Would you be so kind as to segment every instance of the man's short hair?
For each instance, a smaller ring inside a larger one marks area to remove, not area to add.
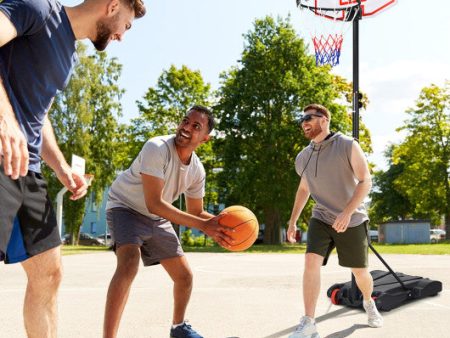
[[[189,109],[187,113],[189,114],[192,111],[196,111],[206,115],[208,118],[208,133],[209,133],[214,129],[215,125],[215,120],[211,110],[204,106],[200,105],[195,105],[190,108]]]
[[[316,112],[325,116],[329,119],[331,118],[331,114],[327,108],[321,105],[317,104],[308,104],[303,110],[303,112],[307,112],[309,110],[316,110]]]
[[[144,16],[146,12],[146,8],[145,8],[143,0],[121,0],[125,5],[134,10],[135,16],[136,19],[140,18]]]

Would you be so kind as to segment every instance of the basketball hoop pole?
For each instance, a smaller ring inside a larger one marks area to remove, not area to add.
[[[361,18],[361,0],[357,0],[358,4],[353,8],[357,12],[354,19],[352,24],[353,26],[353,110],[352,115],[353,131],[352,135],[355,140],[359,141],[359,112],[360,104],[359,81],[359,22]]]
[[[359,81],[359,22],[362,17],[361,12],[361,0],[357,0],[358,4],[354,9],[356,11],[355,17],[352,24],[353,26],[353,94],[353,101],[352,124],[353,130],[352,135],[355,140],[359,143],[359,112],[360,104]],[[361,293],[356,284],[355,276],[351,272],[351,285],[349,297],[354,300],[358,299]]]

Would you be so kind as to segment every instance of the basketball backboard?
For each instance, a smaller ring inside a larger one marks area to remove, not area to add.
[[[358,0],[297,0],[297,6],[309,9],[317,15],[336,20],[341,20],[349,21],[348,14],[352,8],[358,5]],[[362,17],[369,17],[377,14],[395,4],[397,0],[360,0],[361,4],[361,13]]]

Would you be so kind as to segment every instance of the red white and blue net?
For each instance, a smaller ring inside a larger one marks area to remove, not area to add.
[[[339,63],[343,41],[343,35],[339,33],[334,34],[313,36],[312,39],[315,51],[316,65],[324,65],[328,64],[332,66],[338,65]]]

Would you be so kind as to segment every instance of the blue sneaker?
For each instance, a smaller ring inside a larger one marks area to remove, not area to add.
[[[183,324],[175,328],[172,328],[170,332],[170,338],[203,338],[202,336],[197,333],[194,329],[192,329],[191,325],[186,322],[183,323]]]

